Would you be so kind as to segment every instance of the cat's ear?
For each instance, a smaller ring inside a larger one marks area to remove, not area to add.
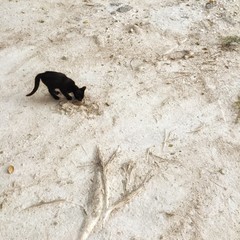
[[[86,90],[86,86],[85,86],[81,88],[84,92]]]

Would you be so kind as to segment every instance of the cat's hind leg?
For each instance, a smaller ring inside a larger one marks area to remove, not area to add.
[[[55,90],[55,89],[48,88],[49,92],[51,95],[55,100],[59,100],[59,97],[55,94],[57,94]]]

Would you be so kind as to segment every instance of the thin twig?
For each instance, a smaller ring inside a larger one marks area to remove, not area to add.
[[[192,130],[186,133],[194,133],[198,132],[204,128],[205,126],[204,122],[203,124],[202,122],[199,126]]]
[[[210,181],[223,189],[226,190],[226,187],[223,186],[217,183],[211,179],[209,179]]]
[[[106,163],[105,166],[107,167],[115,158],[120,151],[120,146],[118,146],[118,147],[114,152]]]
[[[41,201],[38,203],[30,206],[22,210],[27,210],[32,208],[41,207],[41,206],[51,204],[58,203],[66,201],[65,199],[56,199],[58,200],[46,201],[48,202],[44,201]]]
[[[87,156],[88,156],[88,155],[85,149],[82,145],[80,145],[83,150]]]
[[[130,61],[130,66],[133,71],[134,71],[134,69],[132,65],[132,61],[135,59],[133,57]]]
[[[148,163],[149,161],[149,156],[151,152],[151,148],[152,147],[148,148],[146,154],[146,159]]]
[[[162,152],[166,151],[165,150],[166,145],[168,141],[170,135],[170,131],[168,134],[166,129],[165,128],[164,135],[164,139],[162,147]]]
[[[161,163],[167,162],[168,163],[174,164],[172,163],[179,164],[181,167],[182,165],[182,163],[180,161],[167,159],[157,155],[151,152],[149,154],[152,156],[157,158],[161,160],[162,161],[155,162],[157,161],[153,161],[159,166],[157,167],[161,167],[158,165]]]
[[[223,119],[226,124],[226,119],[225,114],[221,106],[221,104],[219,100],[217,102],[219,106],[222,116]]]

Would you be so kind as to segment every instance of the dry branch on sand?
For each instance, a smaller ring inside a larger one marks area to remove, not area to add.
[[[65,202],[67,200],[63,199],[56,199],[58,200],[46,201],[40,201],[40,202],[30,206],[24,209],[24,210],[28,210],[28,209],[40,207],[44,205],[47,205],[57,203]]]
[[[93,193],[89,200],[90,210],[87,215],[82,225],[78,239],[82,240],[86,240],[97,225],[103,226],[113,211],[123,208],[126,204],[130,202],[133,198],[139,194],[145,185],[152,177],[150,174],[147,174],[143,181],[135,188],[131,191],[122,196],[121,198],[111,205],[109,203],[109,199],[110,191],[109,193],[108,173],[109,167],[112,162],[116,157],[119,151],[119,147],[112,155],[108,161],[104,161],[102,154],[99,148],[97,148],[97,154],[96,161],[97,165],[92,189]]]

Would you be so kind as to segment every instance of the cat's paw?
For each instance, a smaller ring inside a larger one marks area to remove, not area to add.
[[[57,96],[54,96],[55,101],[56,100],[57,100],[61,99]]]

